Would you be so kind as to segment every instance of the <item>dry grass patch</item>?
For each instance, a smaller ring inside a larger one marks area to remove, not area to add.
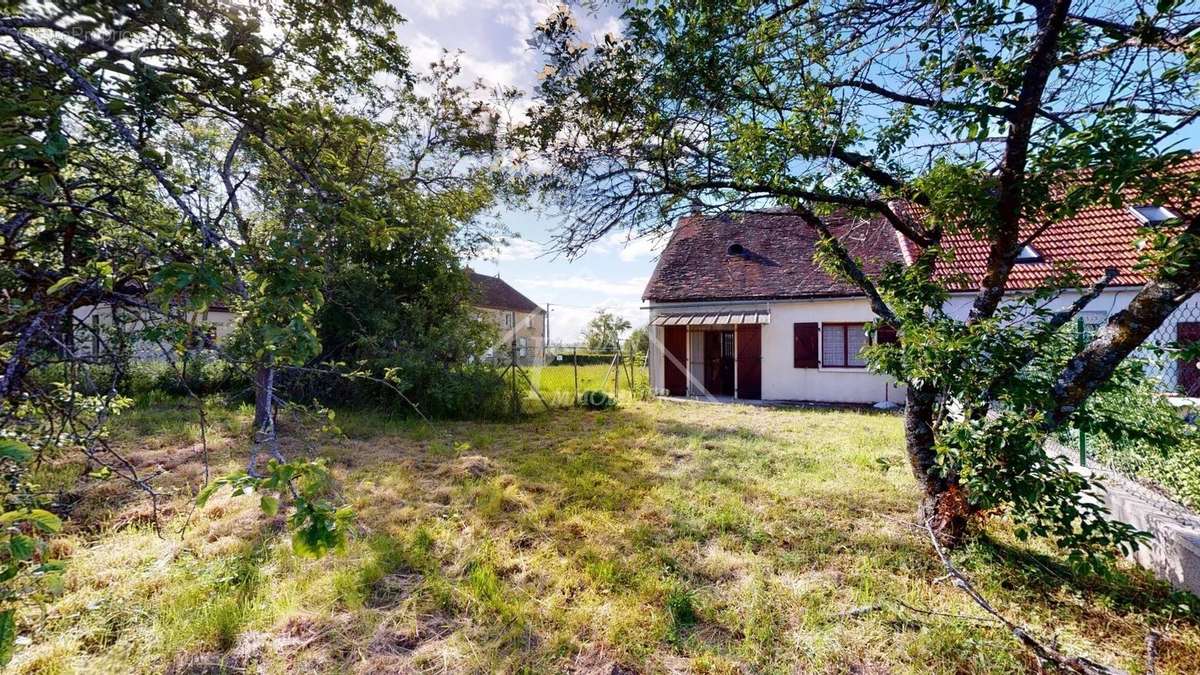
[[[361,411],[338,414],[347,437],[323,440],[296,427],[292,450],[330,456],[342,491],[357,509],[360,533],[344,553],[313,561],[293,556],[280,534],[281,520],[262,517],[254,500],[217,496],[182,529],[196,485],[193,431],[182,407],[168,402],[159,411],[142,409],[118,439],[143,462],[185,469],[160,480],[177,492],[160,535],[147,525],[144,505],[105,485],[84,496],[78,514],[104,515],[105,528],[79,527],[58,545],[73,552],[66,592],[49,610],[48,622],[18,654],[17,672],[211,672],[222,667],[248,672],[532,672],[621,673],[829,672],[894,673],[1025,672],[1032,665],[1010,636],[990,623],[956,590],[930,582],[942,573],[922,536],[906,525],[917,497],[904,463],[899,418],[874,413],[641,403],[606,412],[562,411],[513,424],[452,423],[429,426]],[[1110,578],[1079,577],[1060,565],[1050,552],[1016,542],[998,525],[958,554],[958,561],[1001,610],[1072,651],[1138,672],[1146,631],[1163,631],[1159,672],[1192,672],[1200,659],[1200,620],[1187,601],[1135,570],[1123,568]],[[246,410],[218,413],[211,460],[216,470],[228,470],[241,457]]]

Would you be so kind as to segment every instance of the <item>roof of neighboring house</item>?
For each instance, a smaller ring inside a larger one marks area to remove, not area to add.
[[[643,294],[645,300],[664,302],[716,300],[813,298],[862,295],[857,286],[830,277],[813,262],[817,236],[797,215],[779,209],[720,218],[693,216],[681,218]],[[1063,266],[1079,274],[1087,284],[1100,278],[1110,266],[1119,269],[1112,286],[1143,285],[1148,279],[1136,269],[1139,252],[1135,243],[1146,224],[1129,207],[1094,206],[1071,217],[1051,224],[1030,241],[1037,260],[1017,262],[1006,285],[1009,290],[1034,289]],[[911,261],[920,248],[895,232],[883,218],[867,220],[834,216],[825,219],[854,256],[864,261],[864,272],[874,274],[885,260]],[[990,243],[965,231],[944,236],[942,246],[954,254],[951,260],[939,262],[935,276],[951,283],[954,290],[973,288],[985,272]],[[1200,172],[1200,153],[1193,154],[1172,169],[1181,173]],[[901,216],[919,218],[919,209],[907,204],[895,204]],[[1023,240],[1040,229],[1037,222],[1022,225]],[[737,242],[746,249],[743,255],[730,255],[726,250]],[[1170,205],[1181,216],[1192,216],[1199,204],[1180,213],[1177,205]]]
[[[1059,268],[1064,266],[1080,275],[1085,283],[1096,281],[1112,266],[1119,271],[1111,286],[1137,286],[1146,283],[1148,279],[1136,269],[1139,253],[1136,244],[1140,230],[1147,226],[1130,208],[1141,205],[1135,203],[1122,207],[1095,206],[1084,209],[1072,217],[1050,224],[1030,242],[1034,252],[1040,256],[1040,262],[1018,262],[1010,273],[1007,288],[1013,290],[1035,289]],[[944,280],[966,280],[966,287],[973,288],[985,272],[991,242],[966,232],[945,235],[941,245],[953,253],[953,259],[939,263],[935,276]],[[1194,153],[1174,166],[1170,171],[1183,174],[1200,172],[1200,153]],[[1021,226],[1021,239],[1025,240],[1038,229],[1039,223],[1027,222]],[[907,258],[911,259],[919,250],[915,244],[902,237]],[[1181,216],[1192,215],[1196,206],[1186,207],[1186,213],[1180,213],[1178,205],[1169,205]],[[961,289],[964,284],[954,284]]]
[[[541,309],[537,304],[522,294],[506,282],[498,277],[483,275],[467,268],[467,274],[476,294],[474,305],[480,307],[525,312],[533,312]]]
[[[829,276],[813,261],[817,234],[796,214],[786,210],[773,210],[714,217],[692,215],[681,219],[663,252],[643,294],[644,300],[664,302],[723,300],[793,299],[854,296],[862,294],[853,284]],[[902,260],[902,251],[894,232],[886,222],[835,215],[827,218],[833,232],[863,264],[868,273],[877,272],[885,262]]]

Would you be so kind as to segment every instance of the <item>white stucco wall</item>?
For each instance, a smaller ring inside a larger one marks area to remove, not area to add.
[[[1194,296],[1178,308],[1152,335],[1149,341],[1166,347],[1178,338],[1177,326],[1179,322],[1200,322],[1200,297]],[[1105,291],[1085,307],[1084,312],[1092,313],[1092,317],[1105,319],[1126,308],[1140,289],[1139,287],[1123,287]],[[1156,354],[1144,349],[1133,355],[1147,360],[1147,373],[1161,380],[1163,389],[1169,391],[1174,390],[1178,387],[1176,363],[1169,354]],[[973,294],[966,293],[953,295],[944,307],[950,316],[961,320],[967,318],[973,299]],[[1068,307],[1079,298],[1078,292],[1067,292],[1056,298],[1047,305],[1047,310],[1054,311]]]
[[[903,404],[905,390],[889,378],[859,369],[834,368],[798,369],[793,366],[793,324],[799,322],[869,322],[875,319],[865,298],[839,300],[779,301],[752,303],[650,303],[650,322],[661,313],[694,313],[768,309],[771,315],[770,323],[762,327],[762,395],[765,400],[785,400],[860,403],[872,403],[885,400]],[[1109,317],[1127,307],[1139,289],[1126,287],[1105,291],[1083,310],[1094,313],[1089,318]],[[1155,343],[1168,344],[1176,339],[1178,321],[1200,321],[1200,298],[1193,297],[1177,310],[1151,338]],[[664,327],[654,326],[649,356],[651,385],[657,391],[664,387],[663,356],[662,351]],[[1164,389],[1172,390],[1177,386],[1175,361],[1146,353],[1140,354],[1155,364],[1149,367],[1150,374],[1161,378]],[[694,381],[703,382],[702,339],[697,332],[689,335],[689,370]],[[953,295],[944,308],[950,316],[965,320],[973,300],[973,293]],[[1078,298],[1078,293],[1068,292],[1050,302],[1047,308],[1053,310],[1067,307]]]
[[[842,299],[844,300],[777,301],[761,303],[680,303],[650,304],[650,322],[660,314],[768,309],[771,315],[770,323],[762,326],[762,395],[764,400],[785,400],[854,403],[873,403],[885,400],[903,403],[904,389],[895,385],[888,377],[872,373],[862,368],[830,368],[798,369],[794,367],[793,342],[793,324],[800,322],[868,322],[875,319],[865,299]],[[663,389],[663,327],[655,327],[649,356],[651,385],[655,390]],[[689,335],[689,370],[693,381],[703,382],[702,339],[697,331]]]

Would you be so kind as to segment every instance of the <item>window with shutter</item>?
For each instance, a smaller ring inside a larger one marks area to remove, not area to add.
[[[818,334],[819,327],[817,323],[794,323],[794,368],[818,368]]]
[[[867,334],[863,326],[846,326],[847,346],[846,350],[847,362],[846,366],[853,367],[865,367],[867,364],[860,352],[869,342]]]

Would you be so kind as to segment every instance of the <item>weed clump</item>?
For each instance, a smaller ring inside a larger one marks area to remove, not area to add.
[[[588,390],[582,393],[580,397],[580,405],[591,410],[606,410],[615,408],[617,404],[615,399],[604,391]]]

